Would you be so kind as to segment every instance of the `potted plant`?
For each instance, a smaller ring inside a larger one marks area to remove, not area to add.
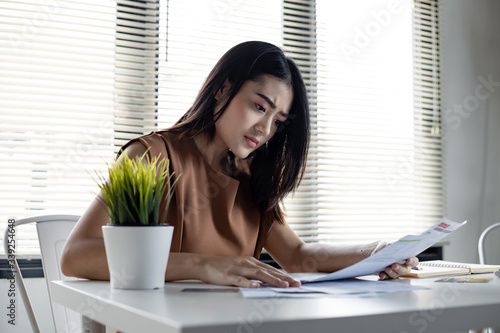
[[[174,173],[170,174],[168,158],[160,161],[160,156],[155,157],[152,162],[146,153],[131,160],[126,154],[122,154],[122,159],[108,167],[109,176],[107,182],[102,175],[98,177],[98,184],[109,212],[111,223],[102,227],[105,248],[110,274],[111,289],[154,289],[163,288],[165,281],[165,275],[173,232],[173,227],[159,220],[161,215],[165,217],[179,177],[173,180]],[[160,214],[160,207],[164,208],[164,213]],[[142,163],[145,157],[147,163]]]

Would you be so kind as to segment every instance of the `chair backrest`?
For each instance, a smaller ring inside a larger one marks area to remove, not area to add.
[[[81,332],[81,315],[74,311],[68,309],[52,301],[51,297],[52,293],[51,281],[56,280],[69,280],[73,279],[62,274],[60,267],[60,259],[64,244],[69,235],[79,218],[79,216],[73,215],[46,215],[32,217],[15,221],[15,226],[31,223],[36,223],[42,259],[44,273],[47,285],[54,324],[57,333]],[[34,332],[40,332],[35,318],[26,288],[16,260],[14,263],[15,268],[14,272],[27,313]],[[5,246],[8,233],[5,229],[4,242],[4,246],[7,254],[7,249]]]
[[[485,243],[486,237],[489,233],[495,229],[500,228],[500,222],[489,226],[489,227],[484,230],[480,236],[478,243],[478,247],[479,257],[480,264],[486,264],[485,253]]]
[[[52,288],[51,281],[58,280],[75,280],[75,278],[68,277],[63,274],[60,267],[61,254],[66,240],[78,220],[79,216],[50,216],[45,219],[36,222],[37,229],[44,272],[48,288],[53,318],[56,332],[60,333],[81,332],[82,323],[80,314],[65,307],[53,301],[51,297],[52,293]]]

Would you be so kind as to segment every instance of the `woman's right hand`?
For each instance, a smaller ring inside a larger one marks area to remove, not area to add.
[[[171,253],[167,270],[167,280],[175,280],[175,277],[168,273],[184,269],[193,270],[192,275],[203,282],[218,285],[227,285],[250,288],[258,288],[261,283],[268,284],[274,287],[296,287],[300,286],[300,281],[296,280],[286,273],[267,264],[263,263],[252,257],[239,257],[211,256],[183,253]],[[188,260],[182,260],[181,266],[189,265],[191,267],[175,267],[181,256]]]

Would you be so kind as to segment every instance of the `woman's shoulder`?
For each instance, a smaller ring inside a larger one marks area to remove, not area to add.
[[[140,141],[148,146],[159,144],[163,144],[169,142],[175,142],[180,140],[180,136],[176,133],[174,133],[167,129],[163,130],[152,131],[147,134],[141,136],[135,139],[139,141]]]
[[[161,154],[162,155],[167,155],[176,154],[184,149],[185,145],[189,145],[189,140],[184,139],[178,134],[168,130],[162,130],[152,131],[148,133],[132,139],[122,146],[121,151],[134,152],[140,152],[144,153],[147,149],[148,154],[151,158]]]

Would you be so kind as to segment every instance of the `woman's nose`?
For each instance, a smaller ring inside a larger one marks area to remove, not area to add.
[[[266,118],[264,118],[256,124],[256,130],[261,133],[262,137],[266,137],[271,134],[272,131],[273,121],[274,120]]]

